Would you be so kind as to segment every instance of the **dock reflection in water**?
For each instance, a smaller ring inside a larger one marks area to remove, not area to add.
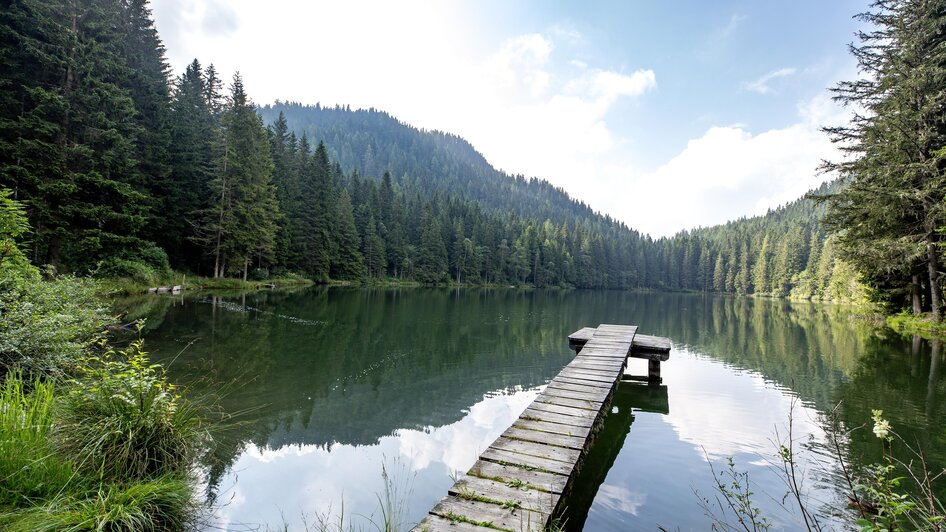
[[[568,498],[568,507],[563,518],[568,530],[582,530],[592,504],[599,495],[604,498],[610,496],[612,489],[604,484],[607,476],[624,445],[633,423],[636,411],[666,415],[670,413],[667,385],[627,382],[620,383],[613,397],[611,409],[585,461]],[[633,504],[632,497],[626,501]]]

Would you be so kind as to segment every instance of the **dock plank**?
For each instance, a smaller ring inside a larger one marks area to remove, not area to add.
[[[533,408],[531,406],[523,412],[518,421],[532,421],[554,423],[575,427],[576,429],[581,428],[591,428],[594,424],[595,418],[591,416],[583,417],[579,417],[563,414],[559,412],[552,411]]]
[[[575,389],[564,388],[559,385],[550,385],[546,386],[543,393],[547,395],[552,395],[565,398],[574,399],[603,402],[610,393],[610,390],[596,389],[576,391]]]
[[[582,379],[565,375],[561,373],[550,382],[550,386],[553,383],[565,385],[572,385],[591,388],[604,389],[610,390],[613,389],[614,385],[610,383],[598,381]]]
[[[553,388],[570,391],[584,393],[602,393],[606,394],[611,392],[613,390],[613,386],[601,385],[596,386],[589,382],[574,383],[572,382],[566,382],[558,378],[551,380],[547,385],[546,388]]]
[[[597,417],[598,413],[595,411],[543,402],[533,402],[526,410],[526,412],[533,411],[539,411],[586,419],[592,423]]]
[[[603,383],[609,385],[613,384],[610,380],[609,375],[605,372],[589,371],[576,368],[565,367],[559,374],[560,377],[565,377],[571,379],[575,379],[594,382]]]
[[[490,449],[512,452],[560,462],[570,465],[574,465],[578,460],[581,454],[578,450],[534,442],[530,442],[508,438],[504,436],[501,436],[491,444]]]
[[[489,499],[512,508],[520,508],[546,514],[552,514],[562,494],[538,490],[525,487],[519,488],[511,486],[505,483],[474,476],[464,475],[449,489],[448,493],[462,498],[478,500]]]
[[[480,459],[469,470],[468,475],[482,478],[486,478],[509,484],[524,484],[535,487],[537,489],[554,493],[563,493],[568,483],[569,477],[565,475],[521,468]]]
[[[513,425],[504,432],[502,436],[509,439],[537,443],[562,447],[578,450],[584,449],[587,438],[541,431],[515,425]]]
[[[492,527],[497,527],[508,530],[519,531],[542,531],[550,515],[523,509],[507,509],[495,504],[478,501],[468,500],[454,496],[448,496],[443,499],[429,512],[443,517],[462,516],[469,520],[482,523],[490,523]]]
[[[490,532],[495,530],[491,528],[478,526],[473,524],[460,521],[456,521],[437,515],[429,514],[416,525],[415,530],[421,532]]]
[[[507,465],[520,466],[550,473],[570,476],[574,469],[574,464],[567,463],[560,461],[547,459],[535,456],[502,449],[488,448],[480,455],[481,459]]]
[[[532,430],[577,437],[582,439],[587,438],[591,431],[591,426],[579,426],[558,422],[542,420],[536,420],[519,418],[514,422],[513,427],[522,428]]]
[[[536,397],[535,402],[536,402],[587,410],[594,412],[599,412],[603,401],[595,401],[580,399],[569,399],[547,394],[543,392]]]

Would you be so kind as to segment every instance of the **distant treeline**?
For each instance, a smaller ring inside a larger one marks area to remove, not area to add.
[[[256,109],[237,75],[226,92],[215,69],[195,61],[173,80],[145,0],[108,2],[15,2],[0,14],[0,35],[5,53],[0,56],[0,184],[26,205],[32,231],[28,239],[30,260],[62,270],[149,281],[169,274],[171,268],[206,275],[262,278],[293,272],[318,280],[404,279],[430,283],[455,282],[591,288],[643,288],[843,299],[850,295],[854,272],[836,259],[833,242],[817,222],[822,212],[806,199],[763,216],[655,240],[593,210],[547,182],[499,173],[461,137],[414,129],[379,111],[280,103]]]

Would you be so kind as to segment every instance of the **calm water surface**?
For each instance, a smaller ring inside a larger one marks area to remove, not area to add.
[[[675,344],[670,362],[664,364],[662,387],[623,384],[570,503],[568,529],[599,531],[647,529],[707,530],[711,524],[698,495],[714,496],[711,465],[719,471],[731,456],[750,477],[758,504],[779,529],[794,529],[796,516],[779,508],[785,485],[772,469],[777,433],[783,435],[794,402],[795,433],[801,446],[819,442],[821,414],[841,402],[840,417],[850,428],[869,422],[871,408],[882,408],[900,433],[928,450],[935,466],[946,466],[946,379],[942,376],[943,356],[939,344],[876,332],[839,307],[692,295],[578,291],[452,290],[375,290],[311,288],[297,291],[186,298],[155,297],[121,303],[147,318],[146,344],[156,360],[168,363],[172,379],[188,384],[191,393],[212,395],[240,422],[220,438],[207,467],[207,489],[216,509],[207,527],[240,530],[302,528],[324,518],[372,531],[381,520],[378,502],[387,485],[398,491],[404,526],[416,522],[445,494],[456,472],[465,472],[479,455],[518,415],[571,358],[566,335],[583,326],[602,323],[639,324],[641,333],[670,337]],[[839,506],[833,464],[816,452],[806,468],[811,501],[831,521],[829,506]],[[853,432],[847,455],[856,464],[878,459],[880,449],[869,428]],[[632,361],[631,373],[646,373],[643,361]]]

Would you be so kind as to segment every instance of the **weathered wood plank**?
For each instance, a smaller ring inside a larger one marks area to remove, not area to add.
[[[574,358],[568,365],[570,367],[597,367],[607,370],[611,370],[615,368],[619,368],[624,366],[626,357],[611,357],[607,358],[601,357],[587,357],[579,355]]]
[[[412,530],[414,532],[490,532],[495,529],[479,526],[465,522],[455,521],[436,515],[431,514],[424,517]]]
[[[554,405],[549,405],[541,403],[534,404],[525,410],[519,419],[526,421],[540,421],[558,423],[578,428],[587,427],[592,427],[597,415],[588,415],[588,410],[576,410],[587,415],[579,416],[569,415],[560,411],[567,408]]]
[[[522,509],[507,509],[495,504],[464,499],[454,496],[449,496],[442,499],[429,513],[448,518],[452,516],[462,516],[474,522],[489,523],[494,527],[516,531],[539,531],[543,530],[548,519],[548,514]]]
[[[543,392],[535,399],[535,402],[570,407],[572,408],[588,410],[597,413],[600,409],[603,401],[594,401],[579,399],[568,399],[552,395],[548,395]]]
[[[564,375],[560,373],[549,383],[564,384],[601,389],[606,389],[610,390],[614,388],[614,384],[600,381],[588,380]]]
[[[593,358],[610,359],[615,358],[617,359],[626,358],[630,349],[617,348],[613,349],[603,349],[599,347],[594,349],[590,348],[586,351],[584,348],[578,355],[587,358]]]
[[[501,436],[511,439],[556,446],[579,450],[585,449],[586,443],[586,438],[553,433],[534,430],[513,425],[504,432]]]
[[[661,351],[671,351],[672,343],[669,338],[648,335],[636,334],[633,343],[635,348],[646,349]]]
[[[624,365],[623,363],[608,364],[608,365],[590,362],[583,360],[577,360],[570,363],[568,367],[572,369],[596,371],[606,374],[606,376],[614,378],[614,375],[618,373],[623,369]]]
[[[577,426],[573,424],[542,420],[525,419],[519,418],[513,423],[513,427],[564,435],[585,439],[590,434],[591,426]]]
[[[488,499],[509,508],[520,508],[546,514],[552,514],[560,499],[560,494],[532,489],[525,486],[521,487],[513,487],[505,483],[473,476],[466,475],[462,477],[449,489],[448,494],[471,500],[481,500]]]
[[[577,364],[567,366],[559,373],[562,374],[568,371],[574,371],[584,373],[593,376],[606,378],[606,382],[611,382],[613,378],[613,370],[583,367],[576,363]]]
[[[573,389],[563,388],[559,385],[553,385],[549,384],[543,392],[547,395],[552,395],[565,398],[603,402],[611,392],[609,390],[597,389],[589,389],[578,391]]]
[[[572,368],[582,366],[599,366],[607,369],[618,368],[624,365],[625,359],[628,357],[589,357],[578,355],[568,363],[568,367]]]
[[[525,467],[546,472],[570,476],[574,469],[574,464],[544,458],[501,449],[487,448],[480,456],[481,459],[508,465]]]
[[[547,384],[547,388],[554,388],[576,392],[587,393],[610,393],[614,386],[599,385],[603,383],[579,382],[580,383],[568,382],[561,379],[557,378],[551,381]],[[596,386],[592,384],[600,384]]]
[[[490,449],[502,450],[562,462],[572,466],[576,463],[581,454],[578,450],[543,444],[512,439],[501,436],[491,444]]]
[[[669,352],[672,347],[672,342],[667,338],[649,335],[637,334],[633,335],[632,348],[630,356],[637,358],[657,359],[664,361],[669,360]],[[592,346],[591,342],[593,338],[596,346],[599,342],[603,345],[616,340],[622,333],[609,326],[602,326],[597,328],[585,327],[569,335],[569,347],[577,351],[583,352]],[[663,356],[655,355],[656,352]]]
[[[596,382],[609,385],[613,384],[613,380],[608,374],[594,371],[588,371],[575,368],[570,368],[566,367],[559,373],[559,377],[565,377],[570,379],[574,379],[592,382]]]
[[[566,475],[526,469],[480,459],[474,464],[469,471],[467,475],[490,479],[512,485],[519,485],[523,484],[554,493],[563,493],[570,479]]]

